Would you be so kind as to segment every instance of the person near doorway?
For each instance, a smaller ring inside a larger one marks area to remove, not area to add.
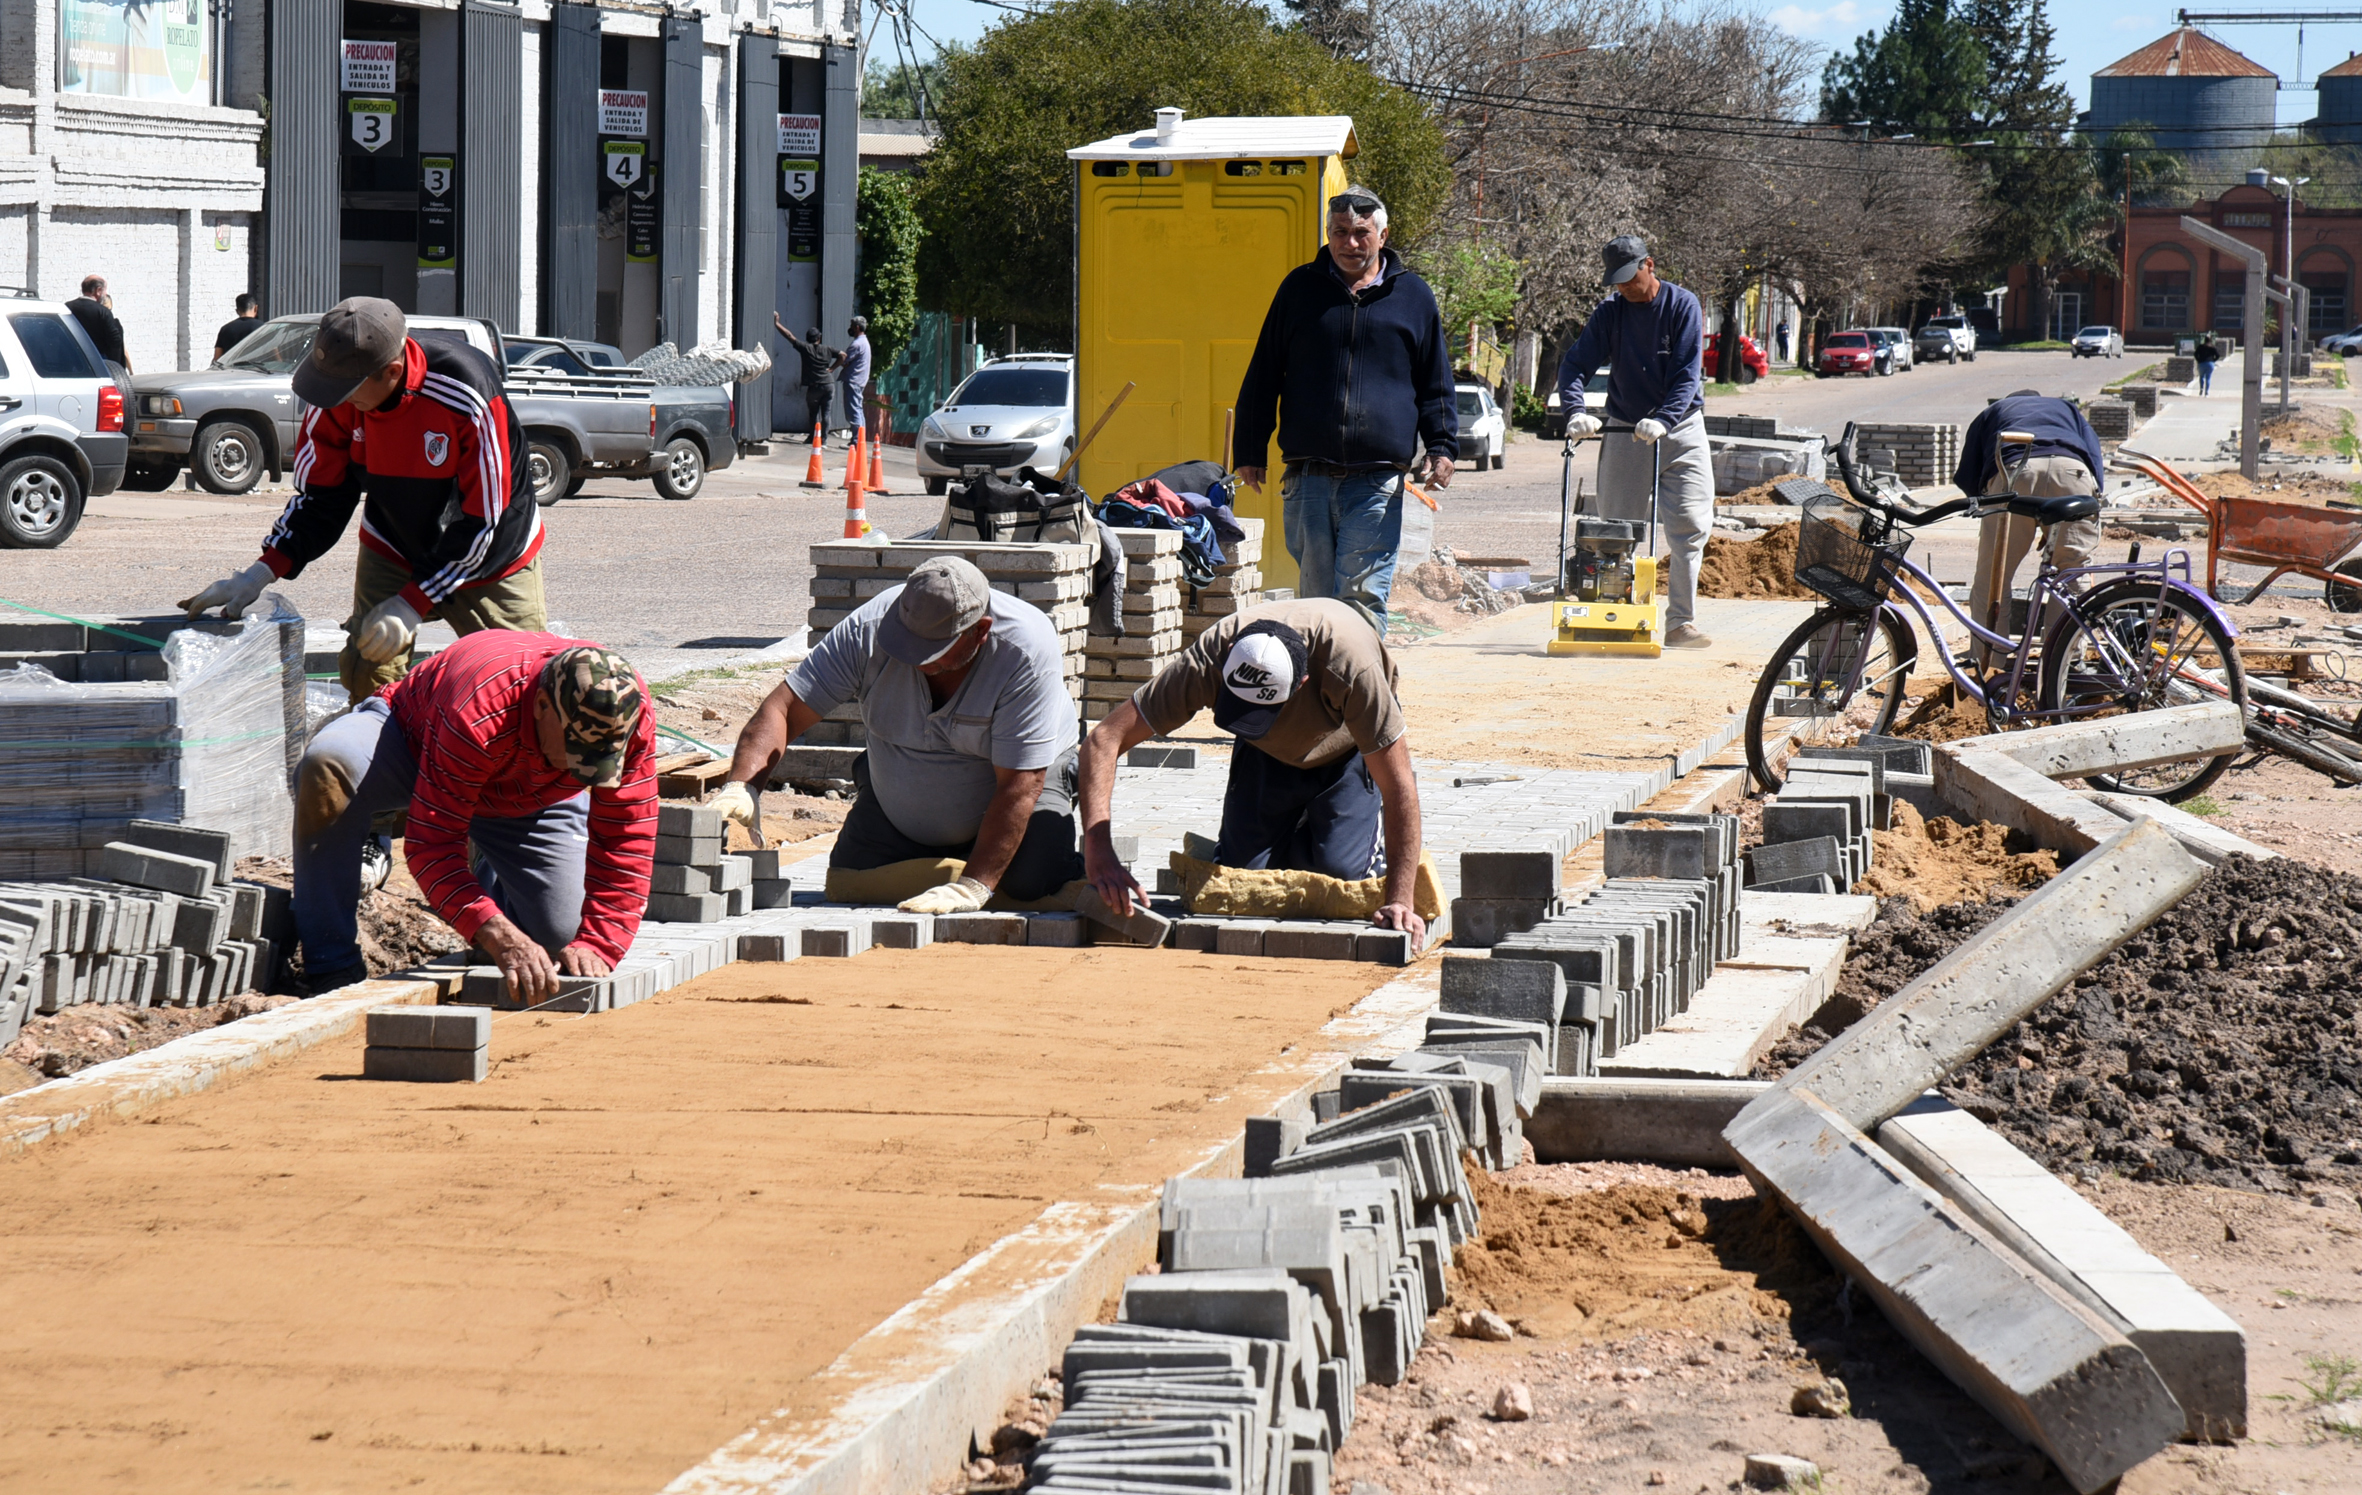
[[[790,331],[775,312],[774,327],[797,354],[801,367],[801,383],[808,412],[815,421],[824,421],[831,396],[831,385],[836,368],[844,355],[822,343],[819,327],[810,327],[801,339]]]
[[[840,378],[844,395],[848,441],[854,429],[866,429],[865,396],[871,373],[871,345],[866,335],[866,318],[856,315],[851,318],[847,328],[849,343],[842,355]]]
[[[2194,349],[2200,396],[2205,396],[2210,393],[2211,381],[2215,366],[2220,361],[2221,350],[2211,331],[2201,334]]]
[[[105,278],[96,274],[85,276],[81,283],[82,296],[65,303],[66,309],[86,331],[104,359],[123,368],[126,373],[132,372],[125,349],[123,328],[112,310],[112,301]]]
[[[1782,362],[1790,361],[1789,347],[1791,331],[1790,323],[1784,318],[1777,323],[1774,334],[1775,357]]]
[[[258,298],[250,293],[240,293],[235,300],[236,316],[217,331],[212,354],[213,361],[218,361],[260,326]]]

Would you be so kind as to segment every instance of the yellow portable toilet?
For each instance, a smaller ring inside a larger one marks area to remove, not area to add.
[[[1181,109],[1158,109],[1153,129],[1070,149],[1078,170],[1077,297],[1077,415],[1086,430],[1128,381],[1137,387],[1082,458],[1077,481],[1097,497],[1179,461],[1240,459],[1224,450],[1225,426],[1272,297],[1287,272],[1311,260],[1323,244],[1325,201],[1348,187],[1342,162],[1358,151],[1349,116],[1184,118]],[[1276,465],[1263,491],[1240,490],[1234,509],[1266,521],[1262,569],[1267,586],[1295,588],[1298,571],[1283,542]]]

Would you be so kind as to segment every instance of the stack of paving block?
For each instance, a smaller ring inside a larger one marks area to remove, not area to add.
[[[1114,529],[1125,550],[1125,580],[1122,607],[1126,632],[1122,638],[1087,637],[1082,712],[1086,723],[1102,719],[1175,657],[1186,641],[1182,631],[1184,590],[1180,554],[1183,537],[1179,530]]]
[[[365,1019],[364,1079],[413,1082],[482,1082],[487,1073],[490,1013],[479,1007],[402,1006],[369,1011]]]
[[[1364,920],[1270,920],[1234,917],[1182,917],[1174,926],[1173,941],[1179,949],[1223,955],[1361,961],[1393,966],[1408,965],[1418,954],[1407,931],[1377,928]]]
[[[1464,949],[1490,948],[1506,937],[1532,928],[1558,911],[1563,860],[1577,838],[1563,831],[1555,836],[1534,837],[1532,844],[1513,848],[1464,850],[1459,857],[1459,895],[1451,901],[1450,920],[1454,945]]]
[[[1861,423],[1855,429],[1856,449],[1867,458],[1875,452],[1893,452],[1893,471],[1908,485],[1915,488],[1950,483],[1960,458],[1961,428],[1958,424],[1930,423]]]
[[[707,923],[745,913],[755,906],[753,885],[758,868],[747,854],[724,855],[724,820],[719,811],[701,806],[666,804],[660,806],[650,896],[645,918],[655,922]],[[776,872],[776,854],[772,853],[772,872]]]
[[[2083,405],[2083,412],[2095,435],[2104,441],[2122,441],[2130,438],[2134,415],[2133,407],[2128,402],[2112,399],[2093,399]]]
[[[1238,521],[1245,533],[1244,539],[1224,543],[1225,563],[1217,568],[1214,580],[1202,587],[1183,586],[1184,612],[1181,624],[1185,644],[1225,617],[1265,601],[1292,594],[1265,592],[1261,564],[1265,542],[1265,521],[1242,517]]]
[[[1892,801],[1886,785],[1887,750],[1859,747],[1850,749],[1810,749],[1793,759],[1781,791],[1763,805],[1762,844],[1748,853],[1748,887],[1766,892],[1838,893],[1848,890],[1869,871],[1875,846],[1871,832],[1889,825]]]

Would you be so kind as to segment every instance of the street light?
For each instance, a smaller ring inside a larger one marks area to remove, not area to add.
[[[2284,411],[2289,407],[2289,384],[2294,348],[2293,310],[2296,284],[2293,260],[2293,227],[2294,195],[2296,188],[2310,182],[2310,177],[2287,178],[2274,175],[2268,181],[2286,189],[2286,206],[2284,216],[2284,243],[2283,272],[2291,297],[2283,305],[2280,369],[2280,407]]]

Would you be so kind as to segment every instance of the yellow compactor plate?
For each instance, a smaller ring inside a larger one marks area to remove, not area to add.
[[[1549,655],[1618,655],[1654,658],[1661,655],[1664,626],[1664,602],[1653,600],[1645,603],[1561,601],[1553,604],[1553,633],[1546,650]]]

